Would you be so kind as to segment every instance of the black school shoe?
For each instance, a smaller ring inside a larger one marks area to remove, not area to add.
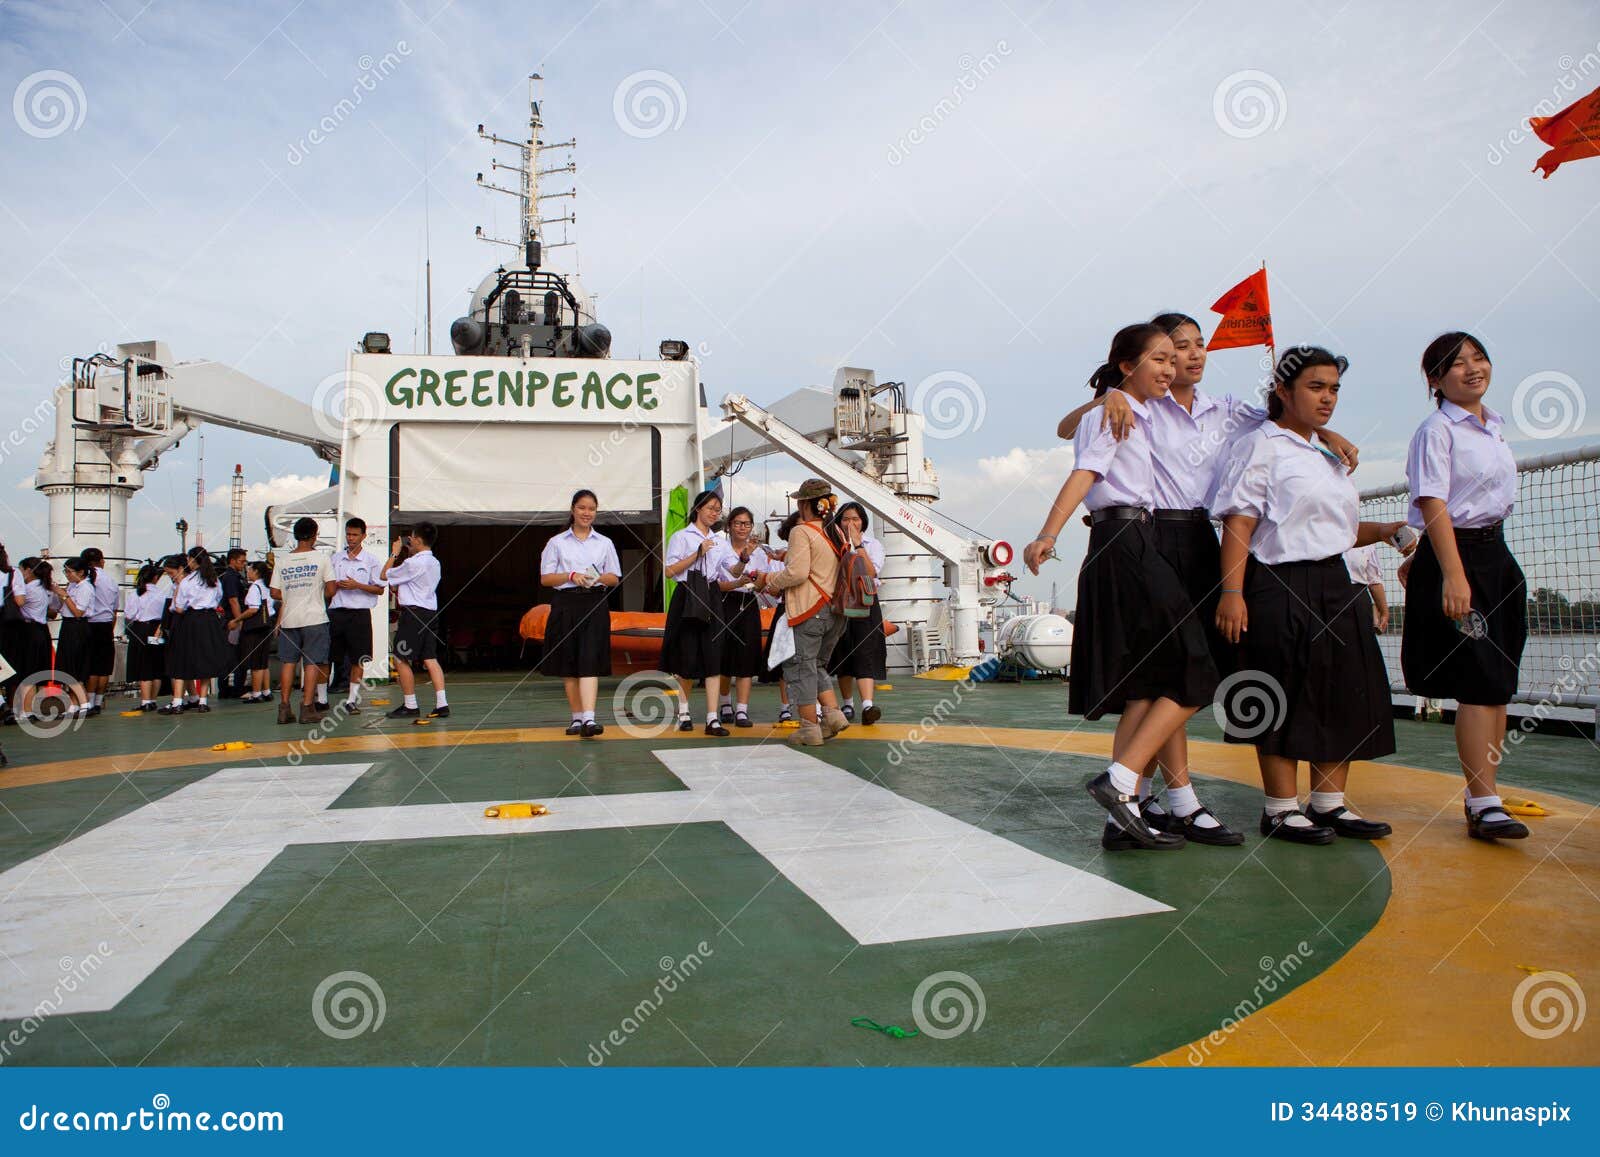
[[[1260,832],[1264,837],[1309,845],[1321,845],[1332,844],[1338,835],[1332,828],[1323,826],[1304,827],[1288,825],[1285,821],[1295,816],[1305,816],[1303,812],[1297,809],[1293,811],[1275,814],[1263,812],[1260,822]]]
[[[1375,840],[1384,838],[1392,834],[1392,828],[1387,822],[1366,820],[1342,809],[1338,812],[1320,812],[1308,805],[1304,810],[1305,815],[1313,824],[1333,830],[1337,836],[1355,839]]]
[[[719,717],[720,721],[725,722],[732,721],[735,714],[735,708],[730,704],[722,704],[719,709]]]
[[[1505,813],[1503,808],[1489,808],[1479,813],[1473,813],[1470,808],[1466,808],[1467,829],[1469,837],[1490,842],[1502,839],[1523,839],[1528,837],[1530,831],[1525,824]],[[1485,820],[1482,816],[1498,810],[1502,812],[1505,818],[1497,820]]]
[[[604,730],[603,726],[594,721],[584,721],[581,726],[581,736],[586,739],[603,734]]]
[[[854,722],[855,718],[855,712],[854,705],[849,702],[841,706],[840,710],[847,720]]]
[[[583,731],[583,721],[574,719],[565,730],[565,734],[569,736],[575,736],[580,735]]]
[[[1186,817],[1180,817],[1170,811],[1155,813],[1143,812],[1144,820],[1157,831],[1183,836],[1188,842],[1217,846],[1241,846],[1244,842],[1244,835],[1230,829],[1204,805]],[[1195,822],[1202,815],[1209,816],[1217,823],[1216,827],[1197,826]]]
[[[705,734],[709,736],[722,737],[728,737],[732,733],[719,721],[707,722],[705,729]]]
[[[876,704],[864,708],[862,714],[862,723],[865,725],[872,725],[878,722],[881,717],[881,709]]]
[[[448,718],[450,715],[450,709],[448,705],[435,707],[428,715],[429,718]]]
[[[1157,845],[1148,848],[1118,827],[1109,824],[1102,827],[1101,842],[1102,848],[1107,851],[1160,850],[1178,850],[1185,846],[1183,842]],[[1153,826],[1156,817],[1141,808],[1141,813],[1147,822]]]
[[[181,714],[186,708],[181,704],[175,704],[169,703],[158,708],[158,713],[165,715]]]
[[[1184,845],[1185,838],[1154,830],[1145,822],[1140,812],[1137,797],[1123,794],[1114,787],[1108,771],[1101,773],[1088,782],[1085,789],[1107,812],[1113,823],[1142,848],[1154,850],[1174,850]]]
[[[677,730],[681,733],[692,732],[694,728],[692,717],[687,715],[681,715],[678,720]]]
[[[421,713],[419,707],[406,707],[403,704],[386,713],[386,718],[396,719],[407,718],[414,718],[419,717]]]
[[[753,726],[752,722],[746,712],[736,712],[735,717],[735,726],[741,728],[749,728]]]

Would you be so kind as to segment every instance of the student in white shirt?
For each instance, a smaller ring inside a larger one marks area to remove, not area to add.
[[[1329,844],[1337,837],[1379,839],[1392,833],[1389,824],[1361,818],[1347,803],[1345,793],[1352,759],[1375,759],[1396,750],[1389,682],[1365,600],[1352,580],[1342,555],[1350,548],[1393,539],[1405,524],[1360,522],[1358,494],[1343,462],[1313,439],[1332,417],[1347,361],[1318,347],[1296,346],[1284,352],[1275,368],[1268,422],[1234,446],[1219,480],[1211,512],[1223,520],[1222,564],[1223,592],[1216,618],[1225,639],[1240,643],[1239,673],[1231,679],[1224,700],[1227,741],[1255,744],[1266,797],[1259,828],[1263,836],[1306,844]],[[1311,765],[1311,795],[1303,812],[1297,794],[1297,766],[1302,759]]]
[[[582,489],[572,495],[568,528],[550,537],[540,557],[541,586],[553,591],[540,666],[541,674],[562,678],[572,717],[566,734],[592,738],[605,730],[595,719],[599,677],[611,675],[611,645],[609,595],[621,581],[619,558],[611,539],[593,528],[599,504],[593,491]]]
[[[1234,444],[1266,420],[1266,408],[1230,394],[1216,395],[1201,387],[1207,363],[1206,340],[1198,322],[1184,314],[1168,311],[1150,320],[1173,340],[1176,357],[1172,390],[1148,404],[1154,493],[1152,528],[1156,548],[1177,571],[1206,635],[1220,677],[1233,672],[1237,649],[1222,638],[1214,620],[1221,590],[1219,541],[1208,508],[1220,467]],[[1186,830],[1165,805],[1190,808],[1187,727],[1176,732],[1140,779],[1141,807],[1148,822],[1163,830]],[[1103,404],[1114,435],[1120,439],[1138,422],[1119,392],[1112,391],[1070,413],[1057,428],[1060,436],[1071,439],[1082,416]],[[1317,437],[1355,469],[1357,448],[1337,434],[1324,429]],[[1158,770],[1170,787],[1165,804],[1148,793]],[[1126,844],[1113,839],[1106,849],[1116,850]],[[1204,813],[1197,823],[1210,823]]]
[[[1102,408],[1078,429],[1075,440],[1075,466],[1058,495],[1039,536],[1024,551],[1024,561],[1033,574],[1053,554],[1058,534],[1081,503],[1091,514],[1089,549],[1080,571],[1069,689],[1069,711],[1090,719],[1119,713],[1111,766],[1088,785],[1091,796],[1107,810],[1111,823],[1140,847],[1163,850],[1182,848],[1187,840],[1232,845],[1243,841],[1193,798],[1190,807],[1173,807],[1189,823],[1183,834],[1155,830],[1139,807],[1139,778],[1164,745],[1215,692],[1220,677],[1179,574],[1157,549],[1150,520],[1155,496],[1148,406],[1168,392],[1176,373],[1175,345],[1162,328],[1146,323],[1125,327],[1115,335],[1106,361],[1089,380],[1098,395],[1116,388],[1140,420],[1122,442],[1115,438]],[[1106,831],[1101,843],[1109,849],[1125,845],[1117,833]]]
[[[274,653],[274,639],[277,605],[270,590],[275,568],[270,560],[263,559],[248,564],[247,571],[249,582],[244,595],[243,617],[240,623],[240,665],[249,675],[250,691],[241,697],[243,702],[261,703],[273,700],[271,684],[271,666]]]
[[[723,614],[725,627],[721,671],[725,699],[732,697],[722,721],[740,728],[750,728],[749,701],[752,679],[765,672],[760,599],[754,589],[756,576],[777,568],[766,551],[754,536],[754,516],[749,508],[741,506],[733,509],[727,519],[727,541],[717,555],[717,584],[724,597]]]
[[[139,711],[149,712],[158,710],[156,699],[166,672],[164,645],[150,641],[160,630],[169,598],[159,585],[163,570],[157,563],[146,563],[138,573],[133,594],[124,608],[124,626],[128,644],[126,674],[127,681],[138,686],[141,698]]]
[[[364,519],[352,516],[345,523],[345,549],[335,553],[332,560],[336,588],[327,608],[331,635],[330,679],[337,681],[348,664],[348,685],[344,709],[351,714],[360,712],[359,702],[364,666],[370,661],[373,650],[373,613],[387,588],[378,579],[383,560],[363,547],[368,529]],[[325,681],[318,689],[319,702],[326,703],[328,685]]]
[[[105,694],[115,663],[115,619],[121,603],[122,591],[116,576],[106,567],[103,553],[98,547],[89,547],[80,552],[84,562],[94,570],[92,604],[87,620],[90,626],[90,648],[86,669],[85,686],[89,704],[87,715],[101,715]]]
[[[1503,432],[1503,418],[1484,403],[1493,368],[1482,342],[1459,330],[1436,338],[1423,353],[1422,369],[1437,408],[1419,426],[1408,449],[1407,470],[1411,499],[1407,522],[1425,535],[1408,569],[1401,663],[1408,688],[1427,699],[1454,699],[1459,703],[1454,731],[1465,780],[1468,836],[1486,840],[1527,838],[1528,827],[1505,812],[1496,788],[1496,771],[1503,754],[1509,700],[1515,695],[1526,636],[1526,588],[1523,573],[1506,545],[1503,526],[1514,508],[1517,489],[1516,464]]]
[[[62,566],[68,584],[60,592],[62,622],[56,646],[55,669],[58,681],[69,693],[73,700],[67,714],[87,714],[90,703],[86,684],[93,651],[92,629],[88,617],[93,611],[95,570],[81,556],[66,559]]]
[[[296,520],[293,529],[297,546],[275,564],[274,584],[270,591],[281,604],[278,635],[278,655],[280,666],[278,724],[293,724],[295,720],[291,699],[296,665],[303,665],[299,722],[303,725],[319,723],[323,716],[313,697],[328,663],[330,646],[327,601],[334,591],[333,571],[328,554],[315,546],[319,530],[316,520],[308,516]]]
[[[854,719],[853,693],[859,688],[862,700],[862,723],[874,725],[882,715],[874,700],[875,683],[886,679],[887,641],[880,600],[874,596],[865,617],[846,617],[844,633],[835,645],[828,666],[838,680],[842,711],[848,719]],[[886,562],[882,544],[868,533],[869,519],[865,508],[854,500],[841,506],[836,516],[836,521],[845,539],[847,551],[840,567],[848,564],[850,555],[859,554],[867,560],[867,568],[875,580]]]
[[[724,631],[722,602],[716,586],[720,551],[726,546],[713,535],[722,510],[721,497],[710,489],[695,496],[689,514],[689,525],[673,534],[665,546],[664,577],[678,581],[667,610],[660,662],[665,671],[677,677],[680,689],[678,731],[693,731],[690,703],[695,681],[705,680],[707,717],[705,734],[722,738],[731,734],[721,722],[718,709],[720,690]],[[710,595],[705,620],[687,616],[691,572],[703,578]]]
[[[185,571],[175,588],[170,606],[170,622],[165,628],[167,669],[173,683],[173,701],[158,710],[163,714],[176,714],[186,709],[183,696],[186,685],[194,692],[196,700],[191,709],[204,713],[209,711],[208,697],[210,681],[224,673],[233,662],[233,648],[227,643],[227,632],[218,610],[222,599],[222,587],[211,556],[202,546],[190,549],[183,564]]]
[[[12,704],[17,720],[23,720],[32,715],[40,680],[31,677],[49,673],[53,665],[53,649],[47,621],[56,617],[60,607],[60,599],[54,592],[54,573],[50,562],[31,556],[22,560],[13,579],[13,601],[21,612],[23,621],[18,629],[19,675],[19,701]]]
[[[437,590],[443,569],[432,550],[438,532],[433,522],[418,522],[407,537],[396,537],[391,556],[380,571],[380,579],[394,590],[400,614],[394,644],[395,667],[403,696],[403,704],[387,713],[388,718],[417,718],[420,713],[415,691],[414,665],[420,663],[429,675],[436,703],[428,718],[447,718],[450,714],[443,671],[437,656],[443,645],[439,635]]]

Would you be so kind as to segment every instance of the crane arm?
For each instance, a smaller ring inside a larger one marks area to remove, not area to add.
[[[880,525],[892,526],[950,565],[960,568],[982,566],[987,540],[967,539],[935,522],[922,504],[903,500],[889,488],[871,478],[742,395],[732,394],[724,398],[720,407],[731,418],[811,470],[817,476],[840,487],[880,520]]]

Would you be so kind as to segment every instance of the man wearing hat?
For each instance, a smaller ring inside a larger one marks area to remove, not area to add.
[[[826,663],[846,623],[832,606],[839,575],[839,559],[842,547],[837,530],[828,519],[837,504],[830,484],[815,478],[806,480],[794,494],[800,520],[790,535],[784,569],[757,576],[757,588],[784,597],[786,616],[794,633],[795,653],[784,665],[783,672],[802,721],[790,743],[818,747],[850,725],[838,706]],[[821,719],[816,705],[822,704]]]

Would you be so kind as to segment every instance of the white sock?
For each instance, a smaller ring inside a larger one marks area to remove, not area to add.
[[[141,706],[151,704],[155,701],[154,700],[148,699],[141,699]]]
[[[1201,806],[1194,788],[1192,784],[1177,788],[1169,787],[1167,791],[1167,799],[1174,813],[1180,817],[1188,817],[1199,811]],[[1195,820],[1193,826],[1203,828],[1213,828],[1221,825],[1207,813]]]
[[[1510,818],[1504,810],[1503,802],[1499,794],[1477,797],[1467,796],[1466,801],[1469,809],[1474,815],[1495,820]]]
[[[739,713],[748,714],[748,704],[741,702],[736,705],[736,712]]]
[[[680,723],[690,721],[692,718],[690,711],[685,710],[680,712],[678,718]]]
[[[782,700],[779,707],[783,710],[791,710],[791,704],[786,700]]]
[[[315,701],[320,705],[326,705],[328,702],[328,684],[318,684],[315,694]]]
[[[579,721],[591,723],[595,722],[595,712],[592,710],[587,710],[580,713]]]
[[[199,696],[197,701],[198,705],[207,705],[207,697],[208,696],[204,695]]]
[[[726,693],[721,696],[720,701],[720,706],[732,706],[732,697],[731,693]]]
[[[862,709],[865,710],[873,706],[874,701],[870,698],[862,698],[861,703]]]
[[[408,709],[418,709],[418,702],[415,693],[403,695],[403,706]]]
[[[581,723],[583,721],[584,714],[581,710],[571,712],[571,722],[575,724]]]
[[[447,695],[445,690],[441,689],[435,692],[436,704],[436,708],[448,707]]]
[[[1108,770],[1111,782],[1118,792],[1125,795],[1136,795],[1139,787],[1139,777],[1134,771],[1114,760],[1109,766]]]
[[[1296,797],[1277,798],[1268,796],[1264,800],[1264,809],[1267,815],[1272,816],[1299,811],[1299,803]],[[1295,827],[1310,827],[1315,826],[1302,813],[1283,821],[1284,826]]]
[[[1343,792],[1325,792],[1311,791],[1308,800],[1309,806],[1320,813],[1338,815],[1350,811],[1345,802],[1345,796]]]
[[[172,700],[171,706],[182,706],[183,702],[182,698],[175,696]]]
[[[708,725],[719,721],[719,713],[715,711],[707,712],[706,720]]]
[[[1150,777],[1140,776],[1138,791],[1138,797],[1140,801],[1141,811],[1146,811],[1158,815],[1165,814],[1166,808],[1157,800],[1153,796],[1153,782]]]
[[[103,693],[94,693],[91,697],[91,703],[95,706],[103,706],[104,697]]]

